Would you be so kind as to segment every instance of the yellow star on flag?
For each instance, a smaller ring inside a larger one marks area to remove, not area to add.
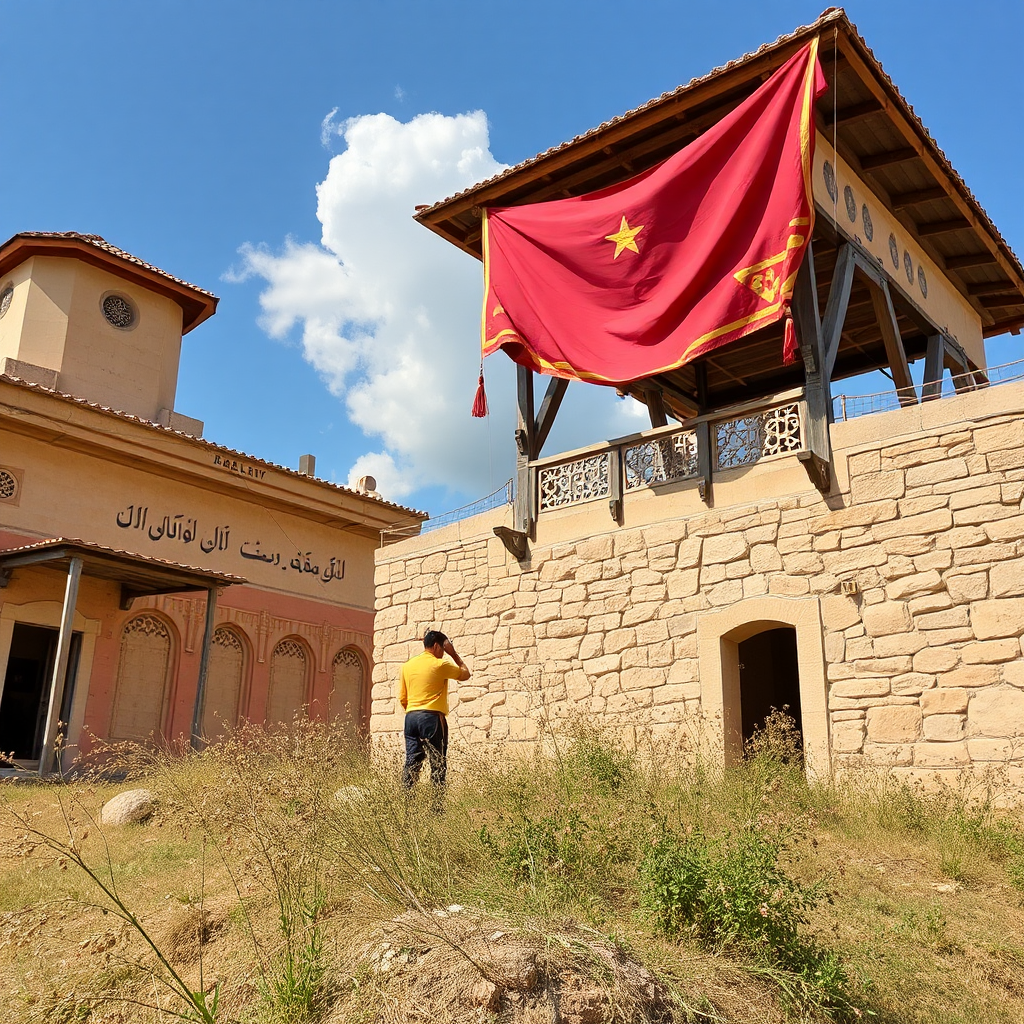
[[[617,258],[624,249],[629,249],[636,253],[640,253],[635,238],[645,226],[629,227],[626,216],[622,215],[620,229],[615,233],[605,237],[606,240],[614,242],[616,246],[613,259]]]

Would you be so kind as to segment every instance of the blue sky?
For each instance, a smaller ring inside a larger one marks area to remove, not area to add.
[[[511,374],[493,358],[488,368],[489,422],[468,418],[478,364],[479,264],[409,222],[414,202],[431,202],[500,167],[531,156],[818,17],[818,3],[515,2],[227,2],[71,2],[9,3],[3,3],[4,130],[0,135],[0,236],[23,230],[76,230],[95,234],[221,296],[219,313],[185,339],[176,408],[205,420],[207,438],[288,466],[312,451],[320,475],[343,483],[359,470],[376,472],[385,496],[438,513],[479,496],[506,479],[512,460]],[[850,17],[1018,255],[1024,252],[1024,201],[1021,196],[1024,2],[918,3],[866,2],[848,4]],[[567,447],[643,426],[626,405],[592,389],[574,394],[548,447]],[[1020,338],[990,344],[990,363],[1018,357]]]

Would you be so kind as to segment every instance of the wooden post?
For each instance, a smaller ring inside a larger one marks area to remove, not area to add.
[[[941,397],[942,381],[945,343],[941,335],[932,335],[927,340],[925,367],[922,394],[922,401],[931,401]]]
[[[563,378],[553,378],[549,382],[536,417],[534,445],[531,451],[531,459],[536,459],[540,457],[541,451],[550,431],[555,417],[566,392],[569,381]]]
[[[515,437],[517,448],[517,485],[514,507],[515,530],[527,534],[531,534],[533,520],[530,471],[529,466],[536,444],[536,427],[534,413],[533,371],[517,364],[517,426]]]
[[[711,430],[707,420],[701,420],[695,426],[695,437],[697,448],[698,476],[698,491],[703,502],[710,507],[713,502],[712,480],[713,472],[713,452]],[[706,361],[701,360],[694,364],[695,381],[698,407],[698,414],[702,416],[708,413],[709,392]]]
[[[662,392],[656,388],[645,388],[644,392],[652,429],[666,426],[668,421]]]
[[[199,750],[203,742],[202,725],[205,705],[206,687],[209,667],[210,651],[215,625],[217,590],[211,586],[207,592],[206,616],[193,714],[190,741],[193,750]]]
[[[55,747],[60,723],[59,719],[64,694],[73,628],[73,621],[83,562],[82,558],[77,556],[70,559],[56,655],[50,689],[50,695],[40,754],[38,772],[41,777],[49,774],[55,764],[59,771],[60,767]]]
[[[831,490],[831,446],[829,428],[831,417],[831,391],[826,354],[823,350],[821,325],[818,307],[812,245],[809,243],[797,275],[791,308],[804,365],[807,418],[805,424],[805,450],[798,455],[815,486],[824,494]]]
[[[887,281],[883,279],[880,284],[869,280],[869,291],[876,318],[878,322],[898,397],[901,406],[917,403],[917,396],[912,380],[909,367]]]

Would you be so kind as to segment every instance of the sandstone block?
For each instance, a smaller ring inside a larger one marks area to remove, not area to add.
[[[704,565],[722,564],[747,557],[749,550],[746,540],[741,533],[708,536],[704,539],[702,559]]]
[[[657,619],[660,609],[660,600],[632,604],[623,612],[622,621],[624,627],[630,627]]]
[[[815,535],[835,530],[840,530],[850,527],[861,527],[894,519],[897,509],[896,502],[893,498],[865,504],[853,504],[847,507],[817,518],[808,523],[808,531]]]
[[[957,687],[976,688],[992,686],[998,683],[1000,679],[1000,672],[997,665],[974,664],[961,667],[937,676],[939,687]]]
[[[829,633],[825,635],[824,650],[826,662],[830,663],[842,661],[845,655],[845,650],[846,642],[842,633]]]
[[[667,672],[663,669],[654,669],[642,667],[635,667],[624,670],[620,673],[620,686],[623,691],[650,689],[663,686],[667,680]]]
[[[923,535],[948,531],[953,525],[952,513],[945,509],[940,509],[929,513],[897,519],[892,521],[875,525],[873,535],[876,540],[885,540],[891,538],[912,535]]]
[[[753,570],[760,573],[781,570],[783,566],[783,560],[776,547],[768,544],[760,544],[750,548],[750,564]]]
[[[886,594],[892,600],[901,600],[906,598],[923,594],[930,594],[942,589],[943,583],[938,571],[933,569],[925,572],[914,573],[895,580],[886,587]],[[914,569],[913,562],[910,569]]]
[[[922,693],[921,698],[921,705],[923,713],[927,716],[937,714],[943,715],[954,714],[962,714],[966,712],[970,690],[960,688],[950,688],[942,687]]]
[[[880,452],[876,450],[851,455],[848,460],[849,473],[851,477],[880,472]]]
[[[887,560],[886,552],[878,545],[869,541],[866,545],[861,547],[847,548],[844,541],[844,550],[827,554],[825,562],[827,570],[835,575],[850,574],[872,567],[883,565]]]
[[[992,453],[985,456],[988,470],[998,472],[1004,472],[1024,467],[1024,448],[1010,449]]]
[[[987,564],[1013,558],[1017,554],[1015,543],[989,543],[982,546],[958,550],[954,548],[954,566],[959,567],[974,567],[985,568]]]
[[[1024,598],[1016,597],[977,601],[970,605],[971,624],[976,637],[981,640],[1020,636],[1024,631]]]
[[[953,607],[953,602],[948,593],[940,592],[909,599],[908,605],[912,615],[916,616],[947,609]]]
[[[670,599],[678,599],[692,596],[698,592],[700,571],[696,568],[670,573],[667,577],[667,594]]]
[[[621,660],[621,655],[617,654],[613,654],[582,660],[582,668],[587,676],[595,677],[619,671]]]
[[[691,682],[678,684],[668,682],[654,688],[653,697],[655,705],[669,704],[674,705],[680,704],[687,700],[699,698],[700,694],[699,684]]]
[[[783,555],[791,554],[797,552],[810,552],[813,548],[813,537],[806,530],[802,530],[798,534],[791,536],[780,536],[776,544],[777,550]]]
[[[1001,737],[1011,737],[1024,736],[1024,692],[1016,688],[1003,685],[975,692],[971,695],[968,707],[968,727],[970,736]]]
[[[754,526],[745,530],[745,536],[748,543],[751,547],[760,544],[772,544],[776,541],[778,534],[778,526],[774,523],[763,523],[760,525]]]
[[[959,551],[971,547],[988,544],[989,540],[984,530],[977,526],[955,527],[944,535],[935,538],[936,548],[950,548],[954,551]]]
[[[914,751],[914,766],[937,768],[964,766],[969,763],[969,759],[966,742],[924,742],[915,744]]]
[[[768,593],[768,580],[766,576],[762,574],[758,574],[747,577],[743,579],[743,595],[744,599],[756,596],[761,596]]]
[[[786,573],[793,575],[812,575],[820,572],[824,568],[822,557],[819,553],[811,551],[788,553],[783,559]]]
[[[1019,658],[1021,653],[1020,643],[1014,639],[1001,639],[974,643],[963,647],[960,651],[961,658],[965,664],[993,664],[1013,660]]]
[[[821,604],[822,615],[824,623],[826,629],[832,631],[842,630],[860,624],[860,612],[856,603],[852,598],[838,595],[823,598]]]
[[[943,611],[929,613],[920,615],[915,618],[915,626],[921,630],[944,630],[967,626],[969,622],[969,615],[967,606],[960,605]]]
[[[974,506],[957,510],[953,513],[954,521],[957,526],[985,524],[1007,518],[1015,517],[1018,512],[1018,507],[997,503],[991,504]]]
[[[701,588],[707,588],[726,579],[726,570],[725,565],[719,564],[714,565],[705,565],[699,570],[700,576],[700,584]]]
[[[562,638],[546,638],[538,639],[537,644],[538,656],[542,662],[555,661],[569,661],[578,657],[581,640],[580,636]]]
[[[988,572],[976,572],[959,575],[947,575],[945,582],[946,588],[952,600],[958,604],[967,604],[973,601],[982,600],[988,596]]]
[[[905,743],[914,742],[920,736],[922,717],[920,708],[911,705],[870,708],[867,713],[867,726],[868,736],[872,743]]]
[[[905,696],[919,695],[936,686],[936,681],[933,675],[916,672],[908,672],[893,677],[891,681],[892,693]]]
[[[631,627],[611,631],[605,635],[604,643],[605,653],[618,653],[629,647],[635,646],[636,642],[635,630]]]
[[[912,659],[908,657],[875,658],[859,659],[854,662],[854,671],[856,676],[892,676],[912,671]],[[855,642],[850,640],[851,645]]]
[[[990,595],[994,598],[1008,597],[1024,595],[1024,558],[1018,558],[1012,560],[1001,562],[992,566],[989,572]]]
[[[957,741],[965,739],[965,717],[960,714],[932,714],[923,719],[923,735],[926,740],[935,741]]]
[[[854,638],[849,638],[846,647],[846,659],[851,662],[857,659],[866,659],[874,656],[874,648],[872,639],[865,636]]]
[[[835,753],[856,753],[861,751],[866,733],[864,721],[841,721],[833,724],[832,731],[832,748]]]
[[[830,686],[830,697],[845,698],[866,698],[886,696],[890,693],[890,681],[888,677],[866,677],[837,682]]]
[[[644,527],[642,532],[645,543],[648,549],[655,549],[670,543],[673,547],[686,536],[686,522],[681,520],[673,520],[666,522]]]
[[[915,566],[921,571],[934,566],[917,566],[916,557],[932,551],[935,546],[935,539],[933,535],[919,537],[911,536],[892,538],[882,542],[882,548],[889,556],[899,554],[915,558]],[[871,542],[870,534],[867,541]],[[917,513],[906,513],[908,515]],[[950,561],[952,556],[948,555]]]
[[[913,656],[928,645],[927,635],[916,632],[900,633],[873,639],[873,654],[878,657],[886,658],[904,656]]]
[[[1003,449],[1011,449],[1018,450],[1024,447],[1024,422],[1017,419],[1012,421],[997,425],[979,428],[974,433],[974,442],[976,451],[981,454],[985,454]]]
[[[871,636],[884,636],[896,633],[909,631],[912,627],[912,619],[906,604],[901,602],[894,601],[875,605],[863,609],[863,620],[866,631]]]
[[[953,561],[952,551],[948,549],[938,549],[914,556],[913,561],[916,569],[921,573],[932,569],[941,570],[949,568]]]
[[[378,630],[406,625],[407,619],[407,606],[399,606],[382,609],[376,612],[374,618],[374,629]]]
[[[706,594],[708,602],[714,606],[724,606],[732,604],[742,599],[743,595],[742,580],[727,580],[712,587]]]
[[[1018,660],[1013,662],[1004,664],[1002,667],[1003,680],[1009,684],[1020,688],[1024,688],[1024,661]]]
[[[998,739],[982,738],[969,738],[967,744],[972,761],[981,762],[1002,762],[1019,761],[1024,758],[1024,743],[1019,739],[1002,738]]]
[[[928,464],[910,467],[906,472],[906,486],[909,488],[967,477],[969,470],[963,458],[943,458]]]
[[[768,583],[769,593],[782,596],[802,596],[808,594],[810,590],[809,581],[804,577],[779,574],[769,577]]]
[[[899,469],[877,472],[869,475],[859,475],[851,478],[851,493],[854,503],[861,503],[890,498],[901,498],[905,491],[904,471]]]
[[[700,564],[703,540],[699,536],[684,540],[679,545],[677,560],[677,569],[681,570],[694,568]]]
[[[898,509],[900,517],[908,517],[936,510],[948,506],[948,497],[944,495],[936,495],[926,494],[919,497],[907,498],[898,502]]]

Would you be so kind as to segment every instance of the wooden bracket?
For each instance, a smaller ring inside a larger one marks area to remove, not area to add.
[[[797,458],[803,465],[812,483],[823,495],[827,495],[831,489],[831,467],[830,463],[811,451],[802,451],[797,453]]]
[[[123,584],[120,585],[120,592],[119,607],[121,611],[126,611],[130,610],[136,597],[141,596],[136,592],[134,592]]]
[[[504,526],[497,526],[493,528],[494,535],[500,540],[508,552],[519,561],[523,561],[528,556],[528,538],[526,533]]]
[[[608,503],[610,515],[618,525],[622,525],[623,519],[623,503],[621,498],[611,498]]]
[[[0,589],[5,589],[8,585],[13,571],[9,569],[0,569]]]

